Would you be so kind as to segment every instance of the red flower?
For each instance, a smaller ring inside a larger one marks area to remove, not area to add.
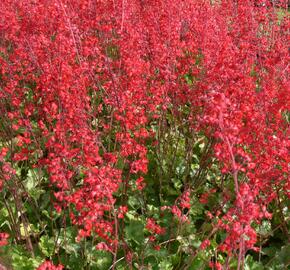
[[[163,234],[165,233],[165,229],[158,225],[153,218],[148,218],[147,221],[146,226],[145,228],[150,232],[154,234]]]
[[[9,234],[5,233],[0,233],[0,246],[6,246],[8,244],[8,240]]]
[[[200,249],[204,250],[205,249],[210,245],[210,241],[207,239],[203,241],[200,246]]]
[[[124,216],[127,212],[128,211],[128,207],[126,206],[120,206],[119,209],[118,218],[122,218],[120,219],[124,218]]]
[[[50,261],[46,261],[42,263],[37,269],[38,270],[62,270],[63,268],[63,266],[61,265],[56,266]]]

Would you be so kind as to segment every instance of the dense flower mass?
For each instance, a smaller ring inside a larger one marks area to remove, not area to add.
[[[78,1],[58,0],[2,0],[0,6],[0,187],[3,191],[4,205],[12,197],[15,204],[6,214],[12,219],[12,235],[19,243],[25,238],[27,248],[31,251],[38,236],[33,236],[31,223],[25,215],[26,204],[38,205],[44,193],[35,194],[40,185],[49,195],[50,205],[57,209],[56,215],[63,215],[59,235],[68,223],[78,229],[76,240],[90,239],[99,250],[107,250],[113,257],[112,270],[117,263],[119,256],[142,261],[142,265],[146,263],[144,250],[129,245],[142,245],[144,229],[160,241],[157,250],[180,238],[176,234],[186,231],[185,227],[198,224],[193,218],[202,206],[208,212],[210,228],[199,234],[194,230],[202,242],[198,253],[212,247],[211,240],[218,231],[224,235],[217,240],[216,249],[230,258],[235,255],[238,259],[237,266],[240,270],[248,250],[257,250],[258,226],[272,217],[269,205],[277,202],[283,216],[282,198],[290,198],[290,152],[289,30],[288,7],[286,1],[223,0],[219,1],[201,0],[170,1],[166,0],[118,1],[82,0]],[[30,184],[35,191],[31,198],[25,181],[34,175],[38,175],[38,180]],[[37,269],[63,269],[46,261]],[[177,249],[189,255],[188,265],[195,253],[187,244],[187,249]],[[210,263],[212,269],[222,269],[221,262],[228,267],[228,261]],[[287,220],[281,215],[282,231],[287,232]],[[177,166],[180,157],[190,163]],[[1,246],[7,243],[3,233]],[[52,251],[57,252],[57,238]],[[168,223],[167,216],[177,217]],[[22,213],[13,218],[14,211]],[[158,196],[149,198],[158,192]]]
[[[46,261],[42,263],[37,269],[38,270],[62,270],[63,268],[64,267],[60,265],[56,266],[51,262],[50,261]]]

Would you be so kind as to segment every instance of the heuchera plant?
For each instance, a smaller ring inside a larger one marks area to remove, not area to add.
[[[211,269],[230,269],[232,262],[236,269],[242,269],[246,263],[246,255],[259,250],[263,244],[259,230],[264,222],[269,222],[279,207],[279,228],[289,240],[286,199],[290,197],[289,168],[290,164],[289,113],[290,109],[289,74],[289,21],[287,1],[221,0],[186,0],[182,1],[152,0],[81,0],[77,1],[57,0],[2,0],[0,5],[0,171],[3,206],[7,211],[8,226],[1,224],[0,245],[16,246],[24,245],[36,262],[32,269],[61,269],[67,260],[61,257],[61,234],[69,227],[77,230],[71,240],[76,246],[88,241],[98,249],[113,255],[109,269],[150,269],[154,263],[161,269],[202,269],[196,266],[198,255]],[[53,245],[38,255],[37,247],[43,234],[55,236]],[[177,262],[165,262],[162,257],[147,252],[151,247],[156,253],[181,254]],[[38,214],[39,208],[45,197],[49,201]],[[96,269],[107,269],[104,262],[99,262]],[[27,207],[38,213],[32,218]],[[51,223],[45,225],[44,212]],[[148,260],[151,255],[156,262]]]

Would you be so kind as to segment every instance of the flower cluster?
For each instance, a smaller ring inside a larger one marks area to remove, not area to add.
[[[46,261],[42,263],[37,269],[38,270],[62,270],[63,268],[63,266],[61,265],[56,266],[50,261]]]
[[[8,243],[9,234],[5,233],[0,233],[0,246],[6,246]]]

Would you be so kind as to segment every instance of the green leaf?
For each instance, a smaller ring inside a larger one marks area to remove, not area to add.
[[[129,240],[132,240],[139,244],[143,243],[144,241],[144,225],[142,221],[138,220],[134,220],[130,221],[129,225],[125,228],[125,232],[126,236]]]
[[[173,268],[173,267],[170,261],[169,261],[165,259],[163,260],[158,264],[159,268],[159,269],[168,270],[172,270]]]
[[[189,268],[187,269],[192,270],[196,270],[203,269],[204,265],[204,260],[200,257],[202,256],[199,256],[195,257],[191,263]]]
[[[57,241],[58,246],[62,248],[65,252],[67,254],[69,254],[69,257],[76,258],[78,258],[80,255],[81,246],[79,242],[78,244],[75,239],[77,234],[77,229],[71,226],[69,226],[65,228],[61,228]]]
[[[248,255],[245,260],[245,263],[244,270],[263,270],[264,268],[261,264],[256,261],[254,261],[253,257]]]
[[[54,251],[54,245],[55,247],[54,241],[51,237],[50,239],[47,235],[45,235],[40,238],[39,247],[42,253],[47,257],[49,257],[53,255]]]
[[[11,252],[12,265],[13,269],[22,270],[28,270],[35,269],[40,265],[43,260],[43,259],[39,257],[31,258],[31,255],[28,254],[22,246],[13,246],[13,250]]]
[[[112,254],[108,253],[110,252],[102,251],[96,251],[95,254],[94,258],[92,265],[92,267],[96,266],[98,270],[108,270],[112,263]]]
[[[279,262],[283,264],[285,267],[290,265],[290,246],[289,244],[287,245],[282,247],[280,251],[277,253],[276,257],[278,258]]]
[[[34,171],[30,169],[27,174],[26,179],[26,181],[24,183],[26,190],[27,188],[28,193],[36,187],[37,183],[37,181],[36,176]]]

